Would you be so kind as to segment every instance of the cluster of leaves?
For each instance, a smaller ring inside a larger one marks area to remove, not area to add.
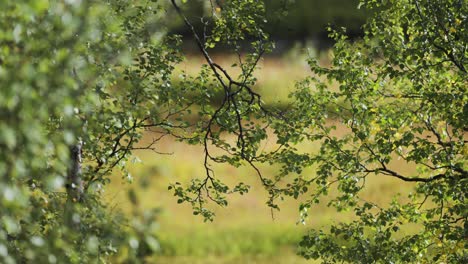
[[[166,36],[163,29],[165,8],[171,3],[146,0],[135,1],[111,0],[103,3],[87,0],[76,1],[60,0],[43,1],[1,2],[0,23],[5,30],[0,35],[0,83],[2,87],[0,99],[0,148],[1,203],[0,256],[2,262],[11,263],[32,261],[68,263],[85,262],[98,259],[102,262],[118,252],[122,261],[140,261],[158,248],[151,223],[155,214],[139,219],[136,214],[128,223],[118,212],[112,212],[102,198],[105,187],[110,181],[109,175],[119,169],[129,182],[133,178],[125,169],[133,150],[142,149],[158,152],[155,144],[167,134],[194,144],[203,144],[206,149],[206,180],[200,181],[194,180],[189,190],[196,198],[181,192],[179,200],[201,205],[195,211],[209,218],[210,212],[203,207],[202,189],[214,190],[213,201],[226,206],[225,193],[232,192],[246,193],[249,188],[242,183],[231,189],[215,178],[208,162],[223,162],[228,160],[239,165],[241,160],[251,160],[257,143],[265,137],[264,130],[252,120],[264,117],[259,96],[250,87],[255,81],[252,74],[259,59],[271,46],[260,26],[265,23],[263,4],[257,1],[233,1],[213,9],[213,15],[221,13],[214,21],[215,25],[210,35],[202,38],[195,35],[207,62],[198,76],[189,76],[183,73],[178,87],[172,84],[174,66],[183,59],[179,51],[180,37]],[[239,54],[239,66],[243,72],[237,81],[211,59],[204,48],[223,41]],[[254,51],[246,57],[240,55],[242,42],[247,38],[256,38],[250,48]],[[231,148],[222,134],[237,132],[237,147]],[[209,150],[209,146],[231,151],[230,156],[214,157]],[[221,91],[224,96],[221,105],[217,106],[213,99]],[[154,138],[141,143],[143,132]],[[173,0],[171,8],[181,14],[181,10]],[[195,110],[199,118],[185,118]],[[192,23],[184,17],[187,27]],[[250,128],[244,129],[245,120]]]
[[[340,211],[353,211],[356,217],[349,223],[332,224],[329,232],[322,230],[312,231],[301,241],[300,254],[307,258],[318,258],[330,262],[423,262],[445,261],[457,264],[466,260],[466,224],[467,216],[466,199],[467,177],[466,151],[467,89],[467,4],[463,1],[449,0],[436,3],[432,1],[362,1],[360,6],[376,11],[364,28],[365,38],[352,43],[346,39],[344,32],[330,31],[336,43],[331,67],[323,68],[311,57],[309,64],[314,76],[299,82],[296,90],[291,96],[295,101],[287,111],[266,109],[249,88],[254,82],[236,81],[229,76],[227,71],[212,61],[203,42],[199,45],[216,80],[225,91],[223,104],[204,114],[209,117],[208,122],[202,125],[196,141],[204,143],[206,175],[204,179],[194,180],[187,189],[178,184],[171,186],[180,202],[189,201],[194,207],[194,212],[212,221],[213,215],[204,204],[209,198],[220,205],[227,205],[225,195],[234,191],[216,178],[208,162],[226,162],[235,166],[246,164],[254,168],[270,196],[267,205],[278,210],[277,200],[287,196],[297,198],[302,195],[307,198],[299,208],[304,222],[310,210],[326,196],[330,206]],[[393,178],[413,187],[413,191],[405,197],[394,197],[392,204],[382,205],[363,200],[361,193],[366,186],[366,179],[371,178]],[[238,4],[227,12],[220,5],[221,16],[217,16],[214,38],[210,38],[207,43],[215,43],[225,33],[228,37],[225,41],[243,39],[240,34],[249,34],[239,29],[225,29],[229,25],[253,25],[248,21],[237,21],[245,6]],[[260,163],[281,165],[278,175],[263,175],[256,167]],[[250,5],[247,18],[258,17],[250,13],[264,11],[255,1],[245,1],[244,5]],[[275,151],[264,151],[263,145],[268,136],[276,140]],[[314,143],[320,145],[318,151],[310,153],[301,150],[300,145]],[[395,160],[415,166],[415,170],[403,170],[395,165]],[[304,168],[314,168],[315,175],[303,175]],[[209,147],[215,147],[226,154],[213,155]],[[251,78],[251,71],[244,71],[240,78]],[[336,91],[328,88],[331,82],[339,86]],[[411,233],[405,226],[416,226]],[[222,16],[223,12],[231,15],[227,17]]]
[[[121,170],[125,178],[132,180],[124,168],[133,149],[155,150],[154,145],[161,137],[184,125],[171,117],[185,113],[186,103],[180,95],[184,92],[172,88],[170,77],[175,65],[182,59],[178,51],[179,39],[164,36],[162,16],[164,6],[156,1],[131,1],[111,0],[100,3],[95,1],[43,0],[1,1],[0,6],[0,87],[0,236],[0,263],[63,263],[104,262],[118,252],[122,261],[138,262],[158,248],[153,228],[147,224],[154,220],[154,213],[142,220],[127,220],[118,212],[113,212],[103,200],[102,195],[110,173],[116,168]],[[154,138],[148,145],[138,144],[144,130],[150,130]],[[73,169],[74,177],[80,177],[80,185],[70,179]]]
[[[256,81],[253,74],[261,57],[273,48],[272,43],[268,41],[268,36],[262,29],[266,22],[264,4],[260,1],[210,1],[211,17],[205,21],[212,21],[213,25],[206,25],[213,29],[209,32],[197,32],[193,22],[185,15],[184,10],[176,1],[171,1],[174,7],[192,33],[202,54],[206,60],[206,64],[198,76],[194,77],[183,75],[182,85],[196,85],[191,98],[198,103],[202,103],[197,110],[200,120],[183,139],[192,144],[202,144],[205,149],[205,175],[199,179],[194,179],[188,187],[184,187],[177,183],[170,186],[179,203],[188,202],[194,206],[194,214],[204,216],[205,220],[213,220],[214,213],[205,207],[205,203],[210,200],[221,206],[227,206],[226,194],[236,192],[241,194],[248,192],[249,187],[242,182],[231,188],[217,178],[211,167],[212,163],[228,163],[237,167],[246,162],[255,168],[253,162],[257,157],[256,152],[262,140],[266,138],[265,121],[269,112],[265,107],[258,94],[252,88]],[[237,60],[231,67],[238,67],[241,73],[237,76],[233,76],[210,57],[209,50],[219,44],[227,46],[237,55]],[[222,93],[221,102],[217,102],[212,99],[218,93]]]
[[[326,84],[314,78],[300,84],[295,96],[300,99],[295,112],[306,113],[310,117],[316,117],[313,122],[307,122],[305,116],[291,116],[305,126],[297,132],[304,138],[321,141],[320,152],[308,157],[318,167],[315,181],[317,190],[309,201],[300,206],[305,210],[319,201],[318,196],[326,194],[331,185],[336,184],[339,195],[329,203],[339,210],[353,209],[357,219],[351,223],[332,225],[329,233],[322,231],[312,231],[301,243],[301,254],[308,258],[321,258],[331,262],[342,261],[371,263],[375,261],[392,262],[436,261],[461,262],[466,258],[466,189],[467,185],[466,154],[467,86],[466,79],[467,33],[462,23],[466,23],[467,6],[459,1],[447,1],[435,4],[430,1],[391,1],[387,3],[378,1],[369,1],[362,3],[368,7],[380,9],[375,18],[369,21],[366,27],[366,36],[361,42],[350,44],[340,33],[333,34],[337,42],[334,49],[334,57],[331,68],[321,68],[311,59],[310,64],[313,72],[339,84],[339,92],[325,90]],[[415,182],[414,193],[410,193],[406,199],[396,199],[389,205],[378,205],[362,200],[359,195],[369,177],[393,177],[406,182]],[[326,118],[338,119],[349,132],[342,136],[337,136],[335,127],[327,124]],[[416,165],[417,171],[408,172],[392,165],[392,160]],[[416,232],[400,231],[408,223],[417,225]],[[315,85],[316,91],[311,92],[311,83]],[[336,106],[331,111],[327,106]]]
[[[309,61],[313,72],[339,84],[339,91],[334,92],[326,91],[311,92],[308,85],[301,85],[297,95],[306,99],[300,104],[316,105],[322,109],[327,105],[337,105],[333,111],[316,111],[300,107],[311,116],[325,114],[341,121],[349,132],[342,136],[333,136],[335,128],[324,123],[306,129],[323,140],[319,154],[311,157],[318,166],[316,181],[320,187],[326,182],[336,182],[340,194],[329,203],[339,210],[353,209],[357,219],[351,223],[332,225],[329,234],[322,231],[311,232],[301,243],[301,254],[308,258],[320,257],[331,262],[342,261],[371,263],[375,261],[389,262],[440,261],[458,263],[466,261],[466,222],[467,218],[466,195],[468,176],[466,159],[467,83],[467,34],[466,29],[468,5],[462,1],[363,1],[361,5],[379,10],[378,14],[365,26],[366,35],[362,42],[351,44],[340,34],[334,34],[336,41],[332,66],[328,69],[319,67],[315,61]],[[409,184],[414,183],[414,191],[405,199],[394,199],[390,205],[379,205],[360,199],[359,195],[369,177],[393,177]],[[409,172],[391,164],[395,159],[400,163],[414,164],[416,171]],[[410,223],[417,227],[413,232],[400,230]],[[317,200],[303,203],[302,208],[310,208]],[[313,80],[317,87],[325,85],[319,81]],[[342,243],[338,238],[342,238],[347,243]]]

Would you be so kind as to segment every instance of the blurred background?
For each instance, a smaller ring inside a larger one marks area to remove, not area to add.
[[[311,263],[296,255],[296,246],[302,235],[306,234],[308,227],[320,228],[335,220],[346,221],[347,214],[338,214],[323,203],[314,208],[307,223],[299,224],[298,200],[284,200],[280,206],[281,210],[272,212],[266,205],[267,196],[252,169],[247,167],[235,168],[225,165],[215,165],[216,175],[228,184],[242,181],[252,185],[251,192],[242,196],[231,196],[227,208],[215,207],[216,217],[213,223],[204,223],[201,217],[193,215],[190,205],[177,204],[177,200],[167,188],[169,184],[178,181],[184,183],[195,177],[204,177],[203,158],[203,149],[198,146],[189,146],[168,138],[161,141],[157,150],[168,154],[158,154],[147,151],[135,153],[138,157],[130,169],[133,180],[123,178],[112,182],[112,187],[106,192],[106,197],[114,207],[134,216],[133,220],[151,226],[150,230],[156,234],[158,241],[147,241],[152,250],[158,252],[148,263]],[[269,25],[267,29],[276,44],[276,49],[259,63],[260,68],[254,75],[259,79],[256,88],[267,104],[280,106],[288,103],[287,95],[294,87],[294,82],[311,74],[305,60],[308,55],[317,57],[324,66],[328,64],[331,54],[329,50],[334,43],[328,38],[326,28],[328,24],[334,28],[346,27],[348,36],[353,40],[363,35],[361,27],[369,14],[357,8],[359,0],[296,0],[290,4],[288,13],[281,16],[277,13],[284,4],[285,0],[267,0],[266,3]],[[177,70],[195,74],[199,71],[203,60],[191,39],[191,34],[178,19],[169,19],[168,27],[172,33],[182,34],[184,41],[185,61],[179,65]],[[370,182],[365,194],[370,199],[383,202],[386,193],[400,191],[398,184],[390,179],[388,181]],[[202,1],[187,1],[185,14],[194,22],[201,18],[207,8]],[[229,65],[234,58],[221,47],[213,51],[213,58],[219,65]],[[261,168],[264,174],[274,174],[277,168],[272,166]],[[304,151],[312,151],[318,147],[303,145]],[[152,135],[148,133],[143,141],[152,139]],[[312,169],[303,174],[313,174]],[[195,23],[200,31],[201,23]],[[117,180],[121,175],[114,175]],[[176,14],[168,13],[172,17]]]
[[[362,9],[358,9],[359,0],[270,0],[264,1],[266,6],[266,15],[268,22],[266,30],[270,35],[271,39],[276,43],[276,49],[273,54],[281,55],[290,49],[299,45],[313,47],[321,52],[328,49],[334,44],[328,37],[327,26],[334,28],[346,27],[347,31],[347,35],[351,38],[359,38],[363,33],[361,27],[364,24],[369,13]],[[192,1],[187,2],[184,6],[184,10],[186,15],[193,23],[197,28],[197,32],[203,32],[203,26],[200,20],[204,15],[210,12],[210,6],[209,1]],[[173,20],[169,27],[172,32],[182,35],[186,40],[186,50],[189,52],[195,52],[196,47],[191,41],[191,34],[188,29],[180,20]]]

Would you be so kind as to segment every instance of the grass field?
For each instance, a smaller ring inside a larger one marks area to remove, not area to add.
[[[310,210],[310,220],[304,225],[296,224],[299,218],[298,206],[299,201],[291,199],[283,201],[280,205],[281,211],[272,212],[266,205],[267,196],[252,169],[247,167],[235,168],[225,165],[215,165],[216,175],[229,184],[241,181],[252,185],[251,191],[243,196],[231,196],[227,208],[213,207],[216,213],[215,221],[211,223],[204,223],[202,218],[193,215],[190,206],[183,204],[178,204],[171,192],[167,190],[167,186],[175,181],[186,182],[192,178],[204,176],[203,161],[203,148],[196,146],[188,146],[170,139],[165,139],[158,145],[160,151],[174,154],[170,155],[158,155],[151,152],[140,152],[136,153],[143,162],[129,168],[136,180],[134,184],[128,184],[123,181],[114,181],[105,195],[112,204],[127,212],[135,210],[127,198],[127,190],[134,187],[140,201],[138,210],[142,212],[155,208],[162,208],[158,219],[159,227],[158,234],[161,245],[161,252],[152,259],[150,263],[271,263],[314,263],[303,259],[295,255],[297,243],[309,228],[326,228],[333,221],[345,221],[350,219],[349,215],[335,212],[322,203]],[[261,62],[261,68],[257,75],[262,88],[259,90],[264,96],[266,102],[272,102],[278,98],[285,98],[287,94],[294,86],[294,81],[311,73],[303,63],[275,58],[268,58]],[[376,177],[368,179],[367,187],[363,192],[363,198],[378,203],[388,202],[393,194],[407,191],[410,187],[390,178]],[[195,72],[202,58],[193,57],[181,65],[188,72]],[[265,175],[274,174],[277,170],[273,167],[261,167]],[[317,146],[301,146],[308,151],[312,151]],[[407,166],[408,171],[413,168],[404,164],[395,164],[395,166]],[[303,172],[313,174],[313,170]]]

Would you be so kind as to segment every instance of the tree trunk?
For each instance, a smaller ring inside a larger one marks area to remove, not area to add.
[[[82,141],[80,140],[76,145],[70,146],[70,163],[68,171],[66,187],[67,191],[67,200],[65,206],[64,216],[65,224],[70,228],[75,230],[79,229],[80,218],[76,211],[78,203],[83,199],[83,189],[81,165],[82,165]]]
[[[67,178],[67,187],[68,199],[70,199],[74,202],[78,202],[82,199],[83,191],[83,185],[81,177],[82,171],[81,172],[82,156],[82,142],[81,140],[75,145],[70,147],[70,165]]]

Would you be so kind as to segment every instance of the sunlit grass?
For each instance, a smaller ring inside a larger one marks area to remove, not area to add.
[[[304,263],[311,264],[320,263],[320,261],[307,260],[295,255],[293,251],[287,250],[277,251],[275,256],[256,255],[256,256],[247,255],[234,257],[228,256],[221,257],[217,256],[208,256],[200,257],[186,256],[172,257],[160,256],[154,258],[155,263],[168,264],[241,264],[262,264],[266,263],[271,264],[306,264]]]

